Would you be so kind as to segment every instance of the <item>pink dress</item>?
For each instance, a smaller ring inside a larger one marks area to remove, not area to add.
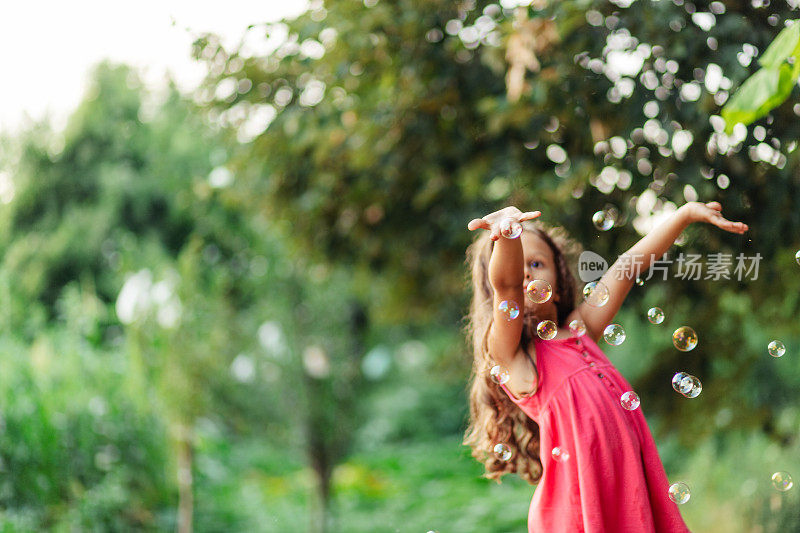
[[[539,374],[539,387],[534,395],[518,399],[503,385],[503,389],[516,404],[539,425],[543,474],[533,495],[528,518],[528,532],[562,533],[659,533],[688,532],[677,505],[668,498],[669,483],[641,408],[630,411],[623,408],[620,399],[623,393],[633,390],[592,339],[585,336],[545,341],[535,337],[536,363]],[[569,459],[557,461],[551,452],[557,446],[569,455]]]

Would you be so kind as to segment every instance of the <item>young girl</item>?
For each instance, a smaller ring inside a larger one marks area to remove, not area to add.
[[[602,352],[596,341],[619,310],[637,275],[648,270],[653,260],[660,258],[690,223],[707,222],[733,233],[744,233],[748,226],[723,218],[720,203],[688,202],[666,221],[651,231],[610,267],[600,280],[610,291],[605,305],[575,304],[576,287],[567,259],[571,243],[562,231],[529,221],[541,215],[538,211],[524,213],[512,206],[471,221],[468,230],[487,229],[467,251],[472,272],[473,295],[469,326],[474,354],[470,400],[470,424],[463,443],[472,447],[473,455],[485,464],[486,477],[498,479],[504,474],[515,472],[532,484],[537,483],[528,515],[529,532],[644,533],[687,532],[677,506],[668,496],[669,483],[641,409],[626,410],[621,404],[622,394],[633,390]],[[534,279],[545,280],[552,286],[552,298],[538,305],[525,297],[525,285]],[[545,341],[536,334],[537,323],[548,319],[558,325],[556,337]],[[521,222],[524,230],[519,238],[503,238],[500,226]],[[491,379],[489,370],[495,364],[508,373],[508,380],[499,385]],[[500,302],[515,301],[521,310],[518,317],[503,311]],[[513,452],[510,458],[497,456],[493,449],[501,442]]]

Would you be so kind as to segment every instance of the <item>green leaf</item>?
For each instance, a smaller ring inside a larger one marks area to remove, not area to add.
[[[800,25],[795,20],[793,23],[782,30],[769,46],[758,62],[763,68],[776,68],[795,52],[800,43]]]
[[[763,68],[748,78],[722,110],[721,114],[726,123],[726,133],[731,134],[735,124],[740,122],[747,125],[760,118],[785,101],[791,92],[798,75],[798,69],[783,63],[777,68]]]

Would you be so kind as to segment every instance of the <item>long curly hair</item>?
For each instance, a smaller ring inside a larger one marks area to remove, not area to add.
[[[484,231],[467,249],[467,262],[471,271],[472,297],[466,328],[466,336],[471,343],[473,362],[470,380],[470,417],[463,444],[472,447],[472,456],[485,465],[484,477],[499,481],[503,474],[516,473],[531,484],[537,483],[543,471],[540,456],[540,437],[538,424],[529,417],[490,379],[489,370],[493,363],[488,349],[487,338],[493,319],[493,289],[489,281],[488,268],[494,244],[488,231]],[[550,226],[537,221],[523,222],[523,231],[535,233],[551,248],[557,272],[556,288],[559,298],[556,302],[558,325],[563,326],[566,318],[575,309],[576,281],[570,266],[576,264],[580,246],[571,239],[563,228]],[[538,317],[525,313],[520,344],[527,355],[531,345]],[[498,460],[493,453],[494,446],[501,442],[507,444],[514,453],[509,461]]]

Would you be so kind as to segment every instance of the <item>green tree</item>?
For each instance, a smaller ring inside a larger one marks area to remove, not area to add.
[[[255,305],[265,280],[250,269],[254,256],[265,253],[234,195],[227,190],[233,175],[225,168],[226,147],[215,128],[207,124],[191,103],[170,86],[163,96],[145,91],[133,69],[103,63],[95,71],[89,91],[62,133],[53,131],[47,124],[34,125],[18,138],[2,141],[11,149],[2,164],[7,195],[2,213],[0,277],[7,304],[2,330],[17,343],[30,343],[44,358],[53,357],[51,343],[60,335],[77,344],[65,356],[70,363],[64,376],[80,387],[79,370],[106,357],[125,363],[125,378],[108,381],[118,389],[97,386],[85,392],[114,403],[115,422],[124,423],[126,401],[132,405],[130,435],[152,429],[152,439],[144,441],[153,463],[139,473],[115,467],[99,473],[88,463],[58,482],[57,469],[38,471],[9,452],[8,459],[19,472],[11,501],[27,503],[31,474],[50,481],[53,491],[38,494],[41,506],[57,520],[84,524],[84,511],[72,501],[83,491],[97,491],[97,509],[86,511],[91,527],[161,527],[173,520],[153,517],[170,511],[173,486],[178,485],[178,529],[192,530],[195,426],[200,417],[218,417],[232,433],[258,432],[264,413],[243,398],[241,390],[260,387],[251,371],[244,383],[230,370],[237,356],[256,345]],[[78,408],[67,412],[67,419],[86,442],[79,446],[49,438],[48,447],[27,456],[82,466],[104,439],[92,433],[93,420]],[[23,401],[61,409],[61,397],[49,387],[28,388]],[[178,476],[169,483],[154,475],[152,488],[140,478],[152,469],[164,468],[169,460]],[[48,433],[51,421],[44,417],[19,431]],[[112,520],[129,499],[131,508]],[[116,450],[129,445],[110,439]],[[162,447],[173,442],[172,458]],[[80,490],[68,485],[77,476]],[[58,507],[64,503],[71,505],[62,515]],[[116,491],[103,495],[105,486]],[[8,384],[8,395],[17,383]]]
[[[782,443],[791,439],[775,418],[791,415],[790,390],[798,383],[764,356],[770,338],[782,338],[794,346],[798,342],[791,322],[800,305],[793,239],[800,226],[797,141],[800,125],[793,87],[787,101],[753,124],[726,134],[720,108],[756,66],[751,60],[775,38],[784,22],[793,17],[793,5],[758,2],[697,4],[685,1],[551,2],[516,11],[492,2],[332,2],[315,2],[305,15],[277,24],[252,26],[264,38],[289,35],[273,53],[254,57],[245,49],[225,49],[213,34],[197,40],[194,55],[209,66],[208,82],[196,97],[242,141],[233,159],[252,208],[291,225],[291,241],[302,254],[353,270],[372,320],[455,324],[465,308],[464,251],[470,239],[465,223],[508,202],[542,210],[547,221],[563,225],[585,246],[611,259],[639,238],[655,214],[696,198],[721,201],[728,218],[745,221],[752,230],[744,238],[693,227],[675,253],[761,254],[758,279],[685,280],[672,277],[634,291],[622,316],[639,335],[615,355],[634,378],[637,389],[652,395],[651,408],[664,434],[677,433],[682,447],[696,446],[717,432],[755,429]],[[701,335],[701,344],[688,361],[672,348],[668,337],[644,330],[643,310],[655,303],[667,309],[675,327],[689,322]],[[660,392],[678,367],[705,378],[704,401],[685,405]],[[622,213],[614,230],[603,233],[591,225],[591,214],[611,203]],[[735,421],[716,427],[706,421],[735,404]]]

